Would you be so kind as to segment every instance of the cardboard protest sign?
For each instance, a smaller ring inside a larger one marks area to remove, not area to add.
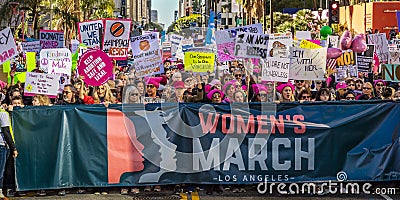
[[[149,34],[130,38],[132,51],[134,61],[133,66],[135,69],[135,75],[138,77],[150,76],[155,74],[159,74],[164,72],[162,61],[162,56],[160,52],[158,40],[158,33],[153,33]]]
[[[358,72],[370,72],[372,71],[372,67],[374,50],[374,45],[367,45],[367,49],[365,52],[361,53],[357,53],[357,58]]]
[[[106,82],[112,76],[113,72],[113,68],[114,66],[111,59],[107,54],[100,50],[96,49],[90,49],[85,52],[79,60],[78,65],[78,71],[79,75],[84,76],[84,82],[92,86],[99,86]]]
[[[163,61],[171,57],[172,55],[172,43],[170,42],[163,42],[162,45],[162,59]]]
[[[45,73],[54,74],[64,74],[71,75],[72,59],[72,55],[70,50],[66,48],[59,48],[55,49],[45,49],[41,50],[40,55],[40,70],[44,71]]]
[[[355,53],[351,50],[346,50],[348,51],[343,51],[341,56],[340,57],[336,59],[336,65],[337,73],[335,74],[336,82],[342,82],[346,80],[347,78],[352,77],[357,77],[358,75],[357,64],[355,56]]]
[[[375,52],[376,52],[381,63],[388,63],[389,57],[389,53],[388,42],[386,37],[386,33],[381,33],[377,34],[368,34],[367,36],[367,40],[368,44],[374,44],[375,46]]]
[[[400,49],[392,49],[390,50],[389,51],[389,64],[400,64]]]
[[[311,49],[305,49],[294,47],[292,47],[290,51],[291,51],[291,57],[290,55],[291,64],[289,76],[290,79],[299,80],[325,80],[324,76],[326,67],[327,48]]]
[[[233,28],[229,29],[225,29],[224,31],[230,32],[231,38],[236,38],[236,37],[238,33],[243,33],[247,32],[248,33],[259,34],[263,34],[263,28],[261,23],[257,23],[259,24],[254,24],[238,27]],[[218,44],[218,41],[217,42]]]
[[[105,21],[103,43],[103,51],[111,58],[117,60],[121,60],[126,59],[128,54],[130,42],[130,38],[129,38],[131,26],[132,21],[125,19],[107,19]]]
[[[269,36],[268,49],[268,57],[288,58],[289,54],[289,49],[292,45],[293,41],[291,33],[287,33],[285,34],[274,34]]]
[[[51,96],[56,97],[57,95],[58,90],[59,86],[59,79],[60,75],[48,74],[38,73],[28,72],[27,71],[26,76],[24,91],[24,96],[33,96],[36,94],[42,94]]]
[[[395,50],[400,50],[400,39],[394,39],[390,41],[389,46],[389,51],[392,50],[392,51]]]
[[[182,42],[183,38],[184,37],[179,35],[173,34],[170,36],[170,40],[172,44],[172,53],[176,53],[181,42]]]
[[[103,20],[95,20],[91,21],[79,22],[78,25],[79,41],[89,47],[100,47],[100,34],[103,33]]]
[[[34,41],[32,42],[23,42],[21,43],[23,51],[28,52],[35,52],[37,56],[38,54],[39,56],[41,48],[40,41]]]
[[[239,58],[264,58],[264,60],[267,56],[268,51],[268,47],[269,35],[261,34],[243,33],[239,33],[237,36],[235,47],[235,56]]]
[[[387,81],[400,82],[400,65],[398,64],[386,64],[382,66],[382,76],[385,81]]]
[[[2,64],[7,61],[11,59],[18,54],[16,43],[15,43],[13,35],[10,28],[7,28],[1,31],[0,32],[0,64]]]
[[[200,72],[212,72],[214,71],[215,55],[214,53],[196,52],[186,52],[185,54],[184,61],[184,65],[185,71]]]
[[[289,79],[289,73],[290,59],[288,58],[270,57],[266,59],[261,59],[262,69],[262,80],[264,81],[268,81],[287,82]]]
[[[52,30],[40,30],[40,38],[39,36],[40,41],[41,49],[45,49],[62,48],[64,47],[64,31]]]
[[[299,47],[301,48],[308,49],[315,49],[322,48],[321,46],[314,43],[310,41],[306,40],[302,40],[300,43]]]
[[[235,43],[235,39],[231,37],[229,32],[224,30],[220,30],[215,32],[215,36],[216,40],[218,53],[217,55],[218,57],[218,61],[221,62],[231,61],[235,59],[234,53]]]
[[[328,35],[327,40],[327,45],[328,43],[327,47],[330,48],[338,48],[339,46],[339,36],[336,36]]]

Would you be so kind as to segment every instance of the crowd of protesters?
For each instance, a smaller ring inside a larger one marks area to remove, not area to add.
[[[115,67],[115,76],[102,85],[96,87],[88,86],[82,76],[71,75],[70,84],[64,86],[62,93],[56,98],[50,98],[45,95],[38,94],[33,97],[28,97],[23,95],[24,88],[22,83],[2,85],[1,99],[3,108],[11,114],[14,107],[35,106],[46,106],[86,104],[102,104],[106,106],[120,103],[127,104],[136,103],[169,102],[218,103],[224,104],[240,102],[269,102],[280,103],[287,102],[340,101],[375,100],[386,100],[395,101],[400,98],[400,84],[387,82],[378,78],[380,74],[362,74],[358,77],[349,78],[344,82],[335,82],[334,75],[327,75],[326,80],[291,80],[285,83],[280,83],[269,81],[264,81],[258,68],[248,71],[242,62],[238,60],[221,64],[219,62],[216,72],[201,73],[185,72],[182,60],[172,58],[164,61],[164,73],[144,78],[136,78],[134,69],[128,66],[124,67]],[[14,166],[11,154],[6,167],[4,188],[9,189],[14,189]],[[121,188],[121,194],[139,193],[142,189],[136,188]],[[161,186],[145,187],[142,191],[161,191]],[[245,192],[244,187],[234,186],[232,192]],[[222,192],[220,187],[213,187],[207,193],[211,195],[213,191]],[[92,190],[97,194],[107,194],[107,190]],[[46,190],[38,191],[38,195],[46,195]],[[60,190],[58,195],[65,195],[65,190]],[[88,191],[79,188],[78,193],[83,193]],[[180,191],[181,186],[175,186],[175,191]],[[10,73],[12,79],[14,73]]]

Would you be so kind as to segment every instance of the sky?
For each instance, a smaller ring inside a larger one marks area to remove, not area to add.
[[[158,10],[158,22],[161,23],[165,24],[165,29],[167,29],[169,25],[173,22],[174,15],[174,11],[177,10],[178,10],[178,1],[180,0],[152,0],[152,9],[154,10]]]

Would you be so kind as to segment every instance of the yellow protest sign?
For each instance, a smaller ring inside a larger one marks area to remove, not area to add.
[[[214,72],[215,55],[214,53],[196,52],[185,52],[184,59],[184,67],[185,71],[200,72]]]
[[[299,47],[301,48],[308,49],[315,49],[322,48],[322,47],[312,42],[306,40],[302,40],[300,43]]]
[[[6,73],[11,71],[10,60],[9,60],[3,63],[3,73]]]
[[[26,59],[27,71],[30,72],[36,68],[36,53],[34,52],[26,52]]]

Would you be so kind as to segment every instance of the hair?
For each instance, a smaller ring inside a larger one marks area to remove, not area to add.
[[[72,93],[73,91],[74,95],[78,92],[77,91],[75,87],[71,84],[67,84],[63,86],[65,87],[63,88],[68,87],[70,87]]]
[[[292,91],[292,95],[288,98],[290,98],[289,101],[290,102],[294,102],[295,100],[294,95],[295,91],[289,86],[287,86],[283,88],[282,87],[282,91],[279,101],[284,102],[288,101],[284,99],[283,91],[286,87],[289,87]]]
[[[325,88],[321,88],[321,89],[317,91],[316,97],[316,101],[321,101],[321,100],[320,96],[325,93],[326,94],[330,95],[329,96],[328,101],[332,101],[332,97],[329,89]]]
[[[37,94],[32,98],[37,98],[39,102],[40,106],[49,106],[51,102],[50,101],[49,97],[47,95],[41,94]]]
[[[233,95],[233,99],[235,97],[236,93],[241,93],[243,96],[243,102],[247,102],[247,96],[245,92],[241,90],[236,90]]]
[[[371,90],[371,95],[373,98],[374,94],[374,90],[375,91],[373,86],[372,83],[368,82],[366,82],[362,85],[364,86],[365,84],[369,86],[370,87],[371,87],[372,92]]]
[[[124,87],[123,96],[122,103],[140,103],[140,95],[141,97],[140,93],[138,97],[139,98],[138,102],[130,102],[130,100],[129,100],[131,92],[132,92],[136,90],[137,90],[139,94],[139,92],[138,88],[134,85],[126,85],[128,86]]]
[[[109,85],[106,83],[100,86],[103,86],[105,89],[104,101],[109,101],[107,102],[115,103],[116,101],[116,99],[113,95]],[[97,88],[99,87],[96,87],[96,90],[93,95],[95,105],[96,104],[100,104],[101,102],[99,95],[98,97]]]
[[[306,94],[310,95],[310,99],[311,98],[311,94],[310,90],[306,89],[304,89],[300,91],[297,97],[297,99],[301,100],[302,99],[302,95],[305,94]]]
[[[395,92],[394,88],[391,87],[387,87],[383,89],[382,96],[381,95],[382,99],[392,99],[394,96]]]
[[[21,96],[14,96],[13,98],[12,96],[11,102],[15,100],[21,100],[21,101],[23,105],[23,100]]]

